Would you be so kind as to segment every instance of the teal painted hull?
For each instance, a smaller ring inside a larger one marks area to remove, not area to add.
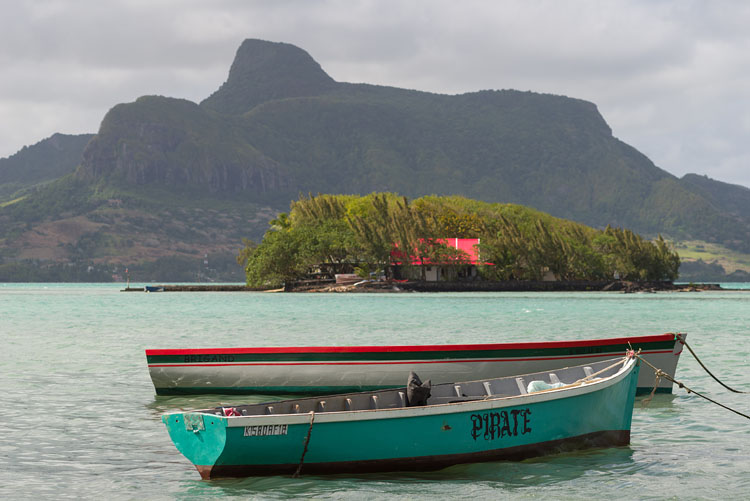
[[[563,390],[478,401],[396,409],[308,414],[228,417],[208,414],[176,413],[162,416],[171,437],[180,452],[193,463],[204,478],[295,473],[302,457],[308,432],[310,436],[301,471],[312,474],[381,471],[410,471],[435,469],[462,463],[525,458],[566,450],[596,447],[628,445],[630,438],[631,421],[639,367],[634,361],[612,381]]]

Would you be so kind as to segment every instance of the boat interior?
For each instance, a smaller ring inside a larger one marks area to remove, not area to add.
[[[432,385],[427,381],[422,383],[413,372],[404,376],[408,384],[404,387],[391,389],[324,396],[310,397],[244,405],[222,406],[193,412],[212,414],[223,416],[249,416],[308,413],[312,411],[316,413],[404,408],[413,406],[450,404],[469,401],[512,397],[569,386],[588,384],[615,374],[622,368],[624,361],[623,357],[583,365],[543,372],[492,379]]]

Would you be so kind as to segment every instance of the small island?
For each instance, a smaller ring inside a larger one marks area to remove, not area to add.
[[[248,287],[293,291],[412,290],[425,291],[488,290],[612,290],[635,291],[676,290],[684,287],[674,285],[680,264],[679,255],[661,235],[651,241],[627,229],[607,227],[599,230],[519,205],[482,202],[457,196],[427,196],[413,200],[391,193],[374,193],[366,196],[338,195],[303,196],[291,203],[291,210],[273,219],[260,245],[247,240],[237,259],[245,269]]]

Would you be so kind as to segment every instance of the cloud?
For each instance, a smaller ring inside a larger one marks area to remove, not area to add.
[[[750,124],[750,30],[750,5],[740,1],[668,0],[580,0],[568,2],[549,0],[461,1],[436,0],[396,1],[297,0],[293,1],[203,0],[40,0],[33,2],[0,1],[0,64],[4,68],[0,86],[0,157],[8,155],[55,132],[95,132],[106,111],[117,103],[131,101],[142,94],[159,94],[201,101],[224,82],[236,49],[245,37],[292,43],[308,51],[335,80],[365,82],[445,93],[508,88],[566,95],[594,102],[617,136],[648,155],[657,165],[678,176],[690,171],[750,187],[747,135]]]

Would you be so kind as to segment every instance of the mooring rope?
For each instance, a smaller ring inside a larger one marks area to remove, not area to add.
[[[642,403],[641,401],[641,406],[644,407],[648,406],[648,405],[654,397],[656,391],[661,381],[661,378],[659,374],[656,374],[656,375],[653,388],[649,396],[643,399]],[[640,349],[639,352],[640,354]]]
[[[696,360],[707,373],[717,382],[723,386],[727,389],[735,393],[739,393],[744,394],[750,393],[750,391],[742,391],[734,389],[730,387],[721,381],[713,374],[709,370],[703,363],[700,359],[685,340],[682,334],[677,333],[675,336],[677,340],[687,348]]]
[[[607,367],[596,372],[586,376],[567,386],[573,386],[587,381],[619,365],[621,365],[626,361],[628,357],[627,356],[622,359],[620,359],[615,363]]]
[[[293,478],[298,478],[301,472],[302,467],[305,455],[306,455],[311,434],[313,428],[315,413],[314,411],[310,411],[310,423],[308,431],[304,442],[304,446],[302,454],[297,468],[294,474],[293,473]]]
[[[622,359],[620,359],[615,363],[590,375],[588,375],[572,383],[557,387],[553,387],[534,391],[531,393],[538,393],[547,392],[570,388],[574,387],[579,386],[594,378],[600,374],[610,370],[615,367],[624,363],[628,358],[627,356]],[[482,399],[485,400],[492,398],[496,398],[491,395],[487,395]]]
[[[656,384],[658,384],[659,378],[664,378],[684,389],[689,393],[692,393],[704,399],[732,412],[750,420],[750,416],[722,404],[696,391],[689,388],[682,383],[660,369],[659,369],[650,363],[641,356],[637,354],[635,356],[653,369],[657,377]],[[652,397],[657,385],[655,385],[654,389],[650,398]]]

